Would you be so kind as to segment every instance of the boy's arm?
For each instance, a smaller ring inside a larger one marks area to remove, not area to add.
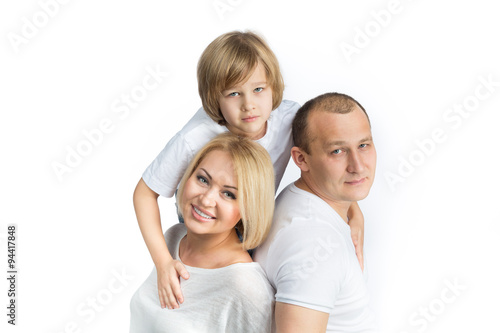
[[[318,311],[295,305],[280,302],[276,302],[275,310],[276,330],[277,333],[309,333],[326,332],[327,325],[329,317],[328,313]]]
[[[159,195],[149,188],[141,178],[135,189],[133,197],[134,206],[140,229],[146,244],[157,270],[157,280],[160,303],[162,308],[168,307],[170,309],[179,307],[177,301],[183,302],[182,293],[180,289],[179,275],[186,279],[190,277],[184,266],[178,261],[173,259],[168,250],[164,237],[161,226],[160,214],[157,199]]]
[[[351,235],[353,242],[355,246],[356,255],[360,264],[362,271],[364,268],[363,252],[364,240],[364,218],[362,213],[357,202],[352,202],[349,208],[348,213],[349,225],[351,229]]]

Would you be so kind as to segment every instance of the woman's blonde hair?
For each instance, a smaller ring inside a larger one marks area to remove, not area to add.
[[[237,179],[238,194],[237,198],[240,211],[241,220],[235,226],[243,237],[242,246],[246,250],[255,248],[263,242],[269,231],[274,211],[274,199],[275,191],[273,166],[269,154],[263,147],[252,140],[237,136],[228,132],[218,135],[208,143],[198,152],[189,165],[179,185],[177,199],[178,207],[183,207],[182,198],[186,182],[192,175],[204,158],[212,151],[217,150],[227,152],[231,157]]]
[[[220,36],[210,43],[204,51],[199,59],[197,71],[199,94],[201,98],[203,107],[207,113],[213,120],[221,125],[225,126],[226,122],[220,110],[219,99],[223,91],[239,83],[246,81],[252,74],[257,65],[261,63],[265,70],[267,81],[272,90],[273,110],[279,106],[283,98],[284,82],[279,67],[278,60],[263,38],[252,32],[233,31]]]

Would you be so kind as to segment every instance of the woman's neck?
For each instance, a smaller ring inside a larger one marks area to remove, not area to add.
[[[201,235],[193,234],[188,229],[186,236],[181,241],[179,247],[179,255],[183,263],[189,266],[203,268],[211,269],[224,267],[239,262],[252,262],[251,258],[243,248],[235,230],[232,230],[226,234],[210,235]]]

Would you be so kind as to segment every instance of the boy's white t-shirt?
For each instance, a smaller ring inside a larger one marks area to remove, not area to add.
[[[270,285],[262,268],[257,262],[251,263],[239,263],[216,269],[207,269],[185,266],[191,277],[187,280],[181,279],[181,289],[185,300],[178,310],[161,309],[158,295],[157,280],[157,273],[155,268],[146,280],[133,295],[130,306],[131,310],[130,333],[143,333],[191,333],[244,332],[265,333],[271,332],[272,321],[274,306],[274,291]],[[180,240],[187,234],[185,225],[179,223],[168,229],[165,236],[170,252],[174,254],[174,258],[180,260],[178,254]]]
[[[201,107],[188,122],[167,144],[156,158],[143,173],[142,177],[147,186],[155,192],[166,197],[172,197],[188,165],[196,153],[207,143],[217,135],[229,131],[226,127],[218,124],[211,119]],[[266,134],[261,139],[255,140],[267,150],[271,158],[275,172],[275,185],[277,190],[290,158],[290,151],[293,144],[291,132],[291,125],[294,117],[299,107],[299,103],[283,100],[277,109],[273,110],[268,120]]]
[[[359,264],[351,238],[350,228],[331,206],[317,196],[298,188],[292,183],[285,188],[277,198],[272,228],[266,241],[255,251],[254,260],[261,264],[276,292],[276,301],[300,306],[330,314],[326,332],[376,332],[374,313],[368,308],[369,299],[364,277]]]

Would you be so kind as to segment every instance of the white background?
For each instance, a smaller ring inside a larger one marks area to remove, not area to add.
[[[7,279],[0,279],[1,331],[16,332],[127,332],[130,298],[154,266],[140,234],[132,204],[132,192],[144,169],[201,105],[197,92],[196,65],[202,50],[218,35],[236,29],[253,29],[264,36],[279,59],[286,84],[285,98],[302,103],[321,93],[335,91],[350,94],[361,102],[370,114],[378,153],[377,179],[369,197],[360,203],[365,217],[366,252],[372,306],[380,322],[381,332],[492,332],[500,330],[498,319],[500,291],[498,261],[500,239],[498,134],[500,98],[500,58],[498,13],[491,1],[401,1],[381,25],[374,15],[390,7],[391,1],[219,1],[228,6],[222,14],[215,9],[213,1],[78,1],[58,5],[58,1],[27,1],[1,2],[0,83],[1,200],[0,219],[0,276],[7,276],[7,224],[17,224],[17,327],[7,325]],[[58,179],[52,164],[65,163],[69,150],[85,144],[84,132],[96,129],[104,118],[112,121],[112,129],[91,147],[91,151]],[[165,79],[126,115],[112,111],[115,103],[141,85],[149,67],[169,73]],[[163,229],[176,222],[173,199],[161,199]],[[428,142],[436,129],[444,135],[443,141],[420,149],[416,142]],[[448,109],[466,103],[471,112],[460,117]],[[298,171],[290,164],[282,185],[297,179]],[[342,42],[359,48],[348,58],[341,50]],[[42,13],[43,3],[52,3],[51,16]],[[480,82],[480,77],[495,82],[490,91]],[[386,178],[388,174],[401,177],[392,187]],[[411,159],[416,164],[411,171],[402,165]],[[30,30],[27,21],[40,26]],[[367,29],[371,38],[359,35]],[[428,311],[427,318],[418,311]]]

